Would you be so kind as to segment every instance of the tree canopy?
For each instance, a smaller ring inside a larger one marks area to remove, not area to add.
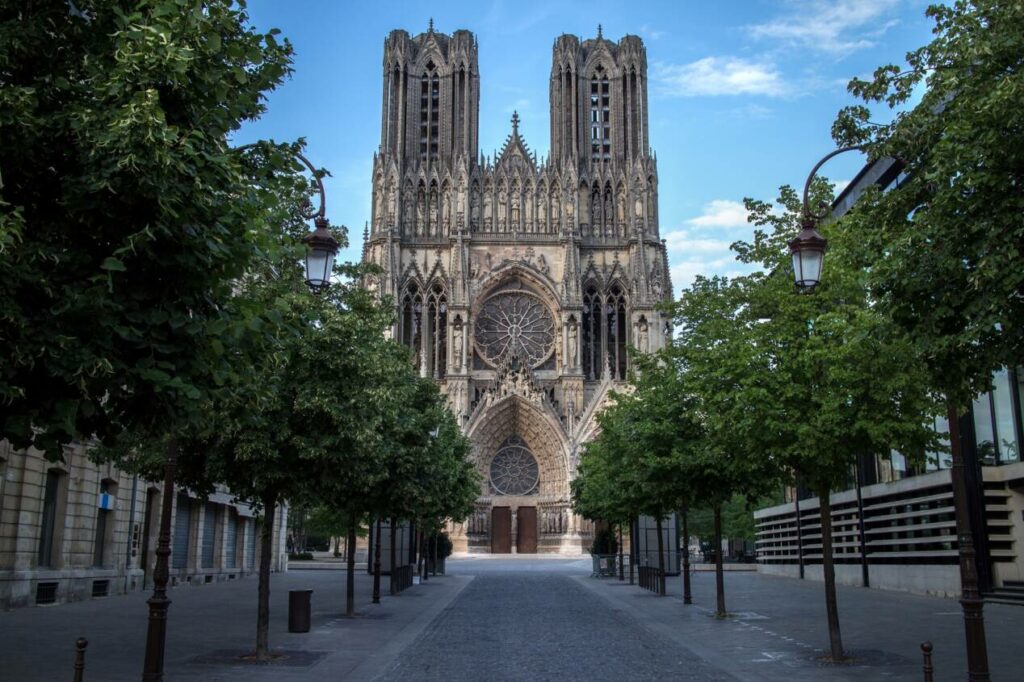
[[[848,90],[864,103],[842,109],[833,127],[833,137],[842,145],[867,143],[873,158],[890,157],[899,161],[903,175],[898,192],[867,191],[834,234],[833,243],[866,269],[876,309],[908,332],[915,339],[915,351],[928,363],[933,382],[962,410],[977,393],[987,389],[996,368],[1019,362],[1024,350],[1024,271],[1020,266],[1024,236],[1024,147],[1019,143],[1024,131],[1024,4],[995,0],[959,0],[948,5],[933,5],[926,12],[935,21],[933,41],[907,54],[905,65],[890,64],[879,67],[869,79],[854,78]],[[898,110],[889,123],[876,123],[867,104]]]
[[[62,445],[77,437],[108,439],[127,426],[168,426],[187,422],[201,410],[209,389],[223,383],[232,369],[217,345],[221,337],[264,332],[261,311],[227,307],[234,283],[277,243],[266,219],[280,199],[264,189],[266,179],[295,171],[288,154],[238,154],[229,147],[228,135],[263,112],[266,94],[280,84],[290,71],[292,46],[249,26],[243,3],[217,1],[185,8],[172,0],[83,0],[75,4],[59,2],[8,5],[0,14],[0,265],[0,397],[0,436],[18,447],[34,445],[59,459]]]

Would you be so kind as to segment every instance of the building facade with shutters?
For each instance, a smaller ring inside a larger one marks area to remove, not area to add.
[[[648,145],[647,53],[640,38],[628,35],[617,41],[562,35],[554,41],[550,82],[550,154],[540,160],[527,143],[517,115],[499,152],[485,157],[478,150],[480,78],[476,37],[464,29],[447,36],[431,28],[416,36],[395,29],[384,41],[381,140],[373,161],[372,216],[364,242],[363,260],[380,268],[364,284],[395,302],[397,321],[390,333],[411,349],[420,375],[436,379],[473,446],[473,457],[484,482],[472,517],[452,527],[456,551],[578,553],[590,545],[590,528],[570,512],[569,492],[582,444],[594,436],[596,414],[629,371],[629,346],[649,353],[665,345],[669,322],[655,306],[672,297],[666,249],[659,232],[657,162]]]
[[[96,598],[151,588],[162,501],[162,484],[143,480],[105,464],[97,465],[88,458],[86,446],[78,443],[65,449],[64,462],[49,462],[36,450],[17,450],[0,440],[0,610]],[[248,505],[233,502],[230,493],[221,489],[205,501],[180,490],[175,496],[172,521],[171,585],[197,585],[241,578],[258,571],[259,519]],[[283,528],[287,528],[287,508],[281,508],[275,524],[273,570],[285,570],[287,566]]]

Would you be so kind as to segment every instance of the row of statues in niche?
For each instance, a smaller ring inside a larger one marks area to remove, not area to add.
[[[520,192],[516,186],[511,193],[500,187],[496,193],[474,187],[470,193],[468,223],[472,232],[559,234],[563,225],[573,225],[576,210],[574,193],[557,190],[533,194]],[[383,190],[377,189],[374,200],[374,220],[375,230],[388,225],[401,225],[402,235],[419,237],[437,237],[451,234],[453,229],[466,225],[466,194],[464,190],[453,191],[447,187],[440,190],[433,188],[403,192],[402,216],[398,216],[397,192],[392,188],[384,201]],[[620,192],[616,201],[610,191],[603,194],[593,193],[581,221],[583,236],[625,238],[629,233],[630,222],[643,226],[645,212],[645,200],[639,197],[635,199],[631,216],[627,214],[628,203],[624,192]],[[652,195],[646,200],[653,205],[654,200]],[[648,208],[646,212],[651,215],[654,209]]]

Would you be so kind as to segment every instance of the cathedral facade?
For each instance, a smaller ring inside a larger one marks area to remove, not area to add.
[[[381,268],[365,285],[396,302],[395,338],[411,348],[420,374],[438,380],[473,447],[473,456],[483,481],[474,514],[451,528],[456,551],[580,553],[590,545],[590,525],[571,514],[569,489],[583,444],[595,434],[595,415],[629,372],[629,346],[649,353],[665,345],[670,325],[655,305],[672,297],[666,249],[659,233],[656,159],[648,146],[647,54],[640,38],[627,35],[617,42],[564,35],[554,41],[550,85],[550,155],[540,161],[525,141],[515,114],[502,149],[491,158],[478,153],[479,78],[477,38],[466,29],[445,35],[432,28],[414,37],[402,30],[391,31],[384,43],[381,142],[374,159],[372,217],[364,243],[363,259]]]

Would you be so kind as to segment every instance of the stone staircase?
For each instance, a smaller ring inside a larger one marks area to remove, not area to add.
[[[997,587],[985,593],[984,598],[986,603],[1008,604],[1011,605],[1024,606],[1024,582],[1020,581],[1004,581],[1003,586]]]

